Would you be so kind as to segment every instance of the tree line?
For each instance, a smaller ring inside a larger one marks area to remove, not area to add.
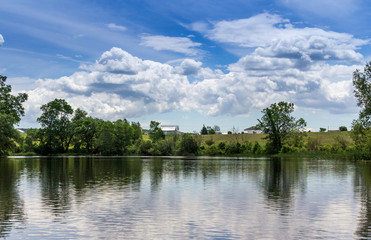
[[[298,149],[303,148],[303,139],[306,134],[302,131],[307,122],[302,118],[296,120],[292,115],[294,108],[294,103],[282,102],[274,103],[262,110],[262,116],[255,127],[261,129],[266,135],[266,145],[261,147],[259,143],[246,143],[220,142],[216,144],[209,142],[203,143],[200,135],[188,134],[165,136],[160,127],[160,122],[150,121],[149,140],[144,140],[141,126],[139,122],[130,122],[124,118],[114,121],[108,121],[88,116],[87,112],[79,108],[75,110],[63,99],[56,99],[41,106],[41,115],[36,119],[40,124],[41,128],[28,130],[25,138],[21,137],[14,127],[24,115],[24,109],[22,105],[28,98],[27,93],[21,93],[16,96],[11,94],[11,86],[6,84],[6,77],[0,75],[0,155],[7,155],[10,151],[17,152],[34,152],[41,155],[72,153],[81,154],[116,155],[142,154],[147,155],[192,155],[203,154],[208,155],[227,154],[273,154],[283,152],[294,152]],[[355,144],[353,150],[357,152],[358,158],[371,159],[371,62],[366,64],[363,72],[356,70],[353,74],[354,95],[361,110],[358,118],[352,122],[352,138]],[[310,145],[316,145],[314,140],[309,139],[307,143],[307,149],[310,149]],[[213,134],[203,126],[200,134]]]

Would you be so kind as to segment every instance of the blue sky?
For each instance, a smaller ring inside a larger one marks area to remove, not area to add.
[[[260,111],[274,102],[283,101],[294,102],[296,109],[294,115],[306,119],[309,127],[317,130],[321,127],[336,129],[342,125],[350,127],[352,120],[356,118],[359,110],[353,97],[352,74],[355,69],[363,69],[366,62],[371,61],[371,29],[369,25],[371,18],[371,3],[366,0],[280,0],[272,1],[212,0],[162,0],[142,1],[136,0],[90,1],[82,0],[49,1],[3,0],[0,9],[0,74],[5,75],[15,91],[25,91],[30,95],[26,105],[26,114],[19,127],[38,127],[36,119],[40,114],[40,106],[56,98],[64,98],[75,108],[80,107],[93,116],[109,120],[126,118],[130,121],[139,121],[146,128],[151,120],[157,120],[164,124],[177,124],[183,132],[199,131],[203,124],[210,126],[219,125],[224,132],[235,128],[241,131],[245,128],[256,124],[261,115]]]

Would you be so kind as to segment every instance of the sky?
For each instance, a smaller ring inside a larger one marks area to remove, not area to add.
[[[0,75],[8,76],[7,83],[13,86],[13,93],[26,92],[30,97],[24,105],[26,112],[18,127],[40,127],[36,120],[40,115],[40,107],[56,98],[64,98],[74,109],[80,108],[88,112],[90,116],[112,121],[123,118],[140,123],[146,129],[152,119],[164,124],[178,125],[183,132],[199,132],[203,126],[220,126],[222,133],[234,129],[239,131],[257,124],[262,115],[261,110],[276,102],[285,101],[295,103],[294,117],[303,117],[307,122],[308,127],[317,131],[321,128],[337,129],[341,126],[351,127],[352,120],[357,118],[359,110],[353,95],[352,76],[356,69],[362,70],[367,62],[371,61],[371,3],[367,0],[187,0],[66,0],[62,1],[46,0],[31,1],[23,0],[2,0],[0,8]]]

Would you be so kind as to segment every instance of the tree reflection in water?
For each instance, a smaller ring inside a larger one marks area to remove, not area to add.
[[[24,204],[19,194],[18,183],[21,173],[21,169],[23,168],[23,164],[17,161],[9,161],[6,159],[0,159],[0,223],[0,238],[6,238],[10,231],[12,227],[12,223],[17,221],[21,222],[24,221]]]
[[[262,183],[262,187],[264,191],[268,206],[269,206],[274,210],[280,211],[281,214],[287,214],[289,213],[295,198],[295,191],[299,186],[302,191],[305,191],[307,174],[307,168],[303,162],[295,159],[293,160],[283,160],[279,158],[274,158],[266,162],[266,166],[264,176]]]
[[[356,168],[354,176],[355,176],[354,182],[356,187],[354,187],[356,194],[359,194],[361,205],[360,214],[358,218],[358,227],[355,234],[361,238],[370,238],[371,234],[371,164],[357,164]]]

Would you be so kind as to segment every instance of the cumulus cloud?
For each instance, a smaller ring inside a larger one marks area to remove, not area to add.
[[[305,61],[332,60],[337,60],[355,62],[360,63],[363,59],[362,55],[355,51],[361,46],[368,44],[370,40],[357,39],[349,34],[322,30],[324,29],[306,27],[302,28],[295,27],[288,19],[285,19],[278,15],[264,13],[245,19],[241,19],[216,22],[211,29],[199,28],[202,33],[208,38],[218,42],[225,43],[247,48],[254,48],[256,52],[260,55],[272,57],[280,57],[294,59],[301,59]],[[196,26],[201,25],[197,22]]]
[[[41,105],[56,98],[64,98],[75,107],[83,108],[95,117],[110,119],[137,117],[148,114],[175,111],[197,111],[211,115],[239,115],[246,114],[253,110],[260,110],[274,102],[281,101],[290,101],[303,108],[330,110],[335,113],[356,111],[352,90],[352,74],[355,69],[361,69],[362,65],[349,64],[362,60],[362,55],[356,52],[357,47],[366,41],[355,39],[350,35],[309,28],[297,29],[290,25],[289,21],[275,15],[263,14],[243,23],[246,28],[251,29],[260,24],[272,38],[259,36],[259,41],[248,35],[233,36],[240,34],[243,30],[239,24],[235,24],[236,32],[232,31],[228,39],[225,39],[220,27],[216,22],[214,30],[209,32],[209,37],[219,41],[231,41],[242,46],[254,47],[253,51],[227,67],[227,72],[202,66],[202,62],[187,58],[174,66],[149,60],[143,60],[119,48],[114,48],[103,53],[94,64],[81,66],[82,70],[71,75],[55,79],[41,79],[37,81],[37,87],[29,92],[29,100],[26,104],[27,111],[36,115]],[[200,46],[185,38],[170,38],[162,36],[148,36],[142,38],[144,45],[191,54],[194,46]],[[228,31],[231,26],[229,22],[223,22],[224,31]],[[332,59],[347,61],[347,65],[338,62],[329,64]],[[289,34],[293,37],[288,39],[284,34]]]
[[[158,51],[165,50],[176,52],[192,56],[196,55],[200,53],[200,50],[196,48],[202,45],[200,44],[202,43],[193,42],[191,39],[183,37],[173,37],[158,35],[154,36],[142,36],[141,39],[141,45],[153,48]]]
[[[4,42],[3,36],[0,34],[0,45],[1,47]]]
[[[107,24],[107,27],[112,30],[121,31],[125,31],[128,29],[124,26],[117,25],[114,23],[111,23]]]
[[[196,61],[192,59],[185,59],[181,62],[180,66],[175,68],[176,72],[180,74],[187,75],[195,75],[198,73],[201,68],[202,62]]]

